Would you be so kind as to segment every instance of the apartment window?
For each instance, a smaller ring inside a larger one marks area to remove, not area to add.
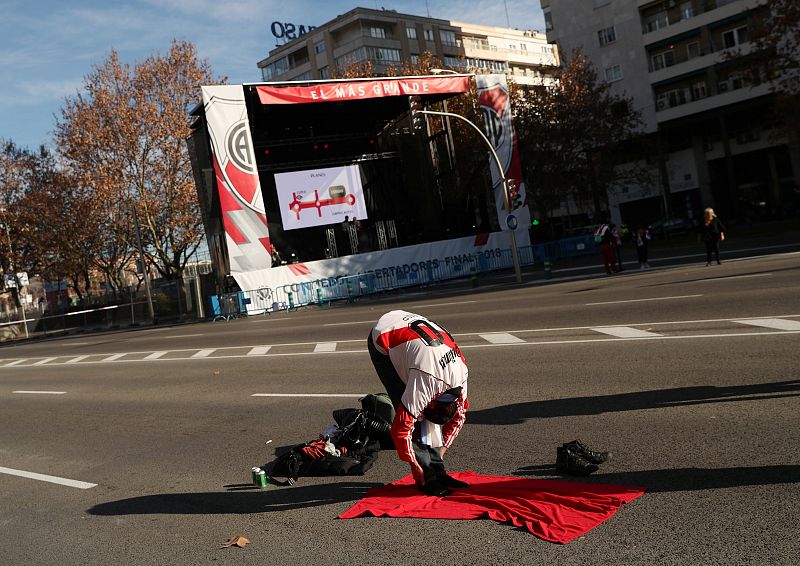
[[[621,69],[621,65],[615,65],[605,69],[605,78],[607,83],[615,82],[623,78]]]
[[[700,81],[692,84],[692,92],[693,100],[698,100],[707,97],[707,90],[705,81]]]
[[[417,54],[411,54],[410,57],[410,61],[412,65],[416,65],[418,63],[419,59],[419,55]]]
[[[645,18],[644,23],[644,32],[647,33],[656,31],[660,29],[666,28],[669,24],[668,16],[666,11],[662,11]]]
[[[367,50],[367,58],[378,61],[401,62],[400,53],[399,49],[382,48],[370,47]]]
[[[614,26],[609,27],[605,28],[598,31],[598,37],[600,46],[604,46],[616,41],[616,34]]]
[[[509,44],[509,50],[513,51],[517,51],[517,45],[513,44]]]
[[[730,30],[722,33],[723,46],[725,49],[737,47],[739,45],[748,41],[747,27],[745,26]]]
[[[687,56],[689,60],[690,59],[700,56],[700,48],[698,42],[693,42],[686,45],[687,52]]]
[[[320,54],[326,51],[326,46],[324,42],[322,42],[315,44],[314,49],[314,50],[316,54]]]
[[[373,26],[368,28],[368,36],[379,39],[386,39],[386,32],[385,28]]]
[[[444,64],[449,67],[454,67],[456,68],[464,66],[464,61],[458,57],[445,55],[443,59]]]
[[[415,27],[409,26],[407,27],[406,28],[406,32],[407,38],[415,40],[417,39],[417,31]]]
[[[521,52],[523,53],[527,53],[527,44],[523,43],[519,46]]]
[[[434,41],[434,37],[433,30],[431,29],[427,29],[427,28],[423,30],[424,32],[423,36],[425,41],[433,42]]]
[[[323,67],[319,68],[319,74],[321,79],[326,79],[330,78],[330,73],[328,65]]]
[[[450,46],[455,46],[457,45],[455,33],[454,31],[444,30],[440,30],[440,38],[443,45]]]
[[[282,57],[282,58],[262,68],[262,76],[263,80],[268,81],[275,77],[283,74],[289,71],[289,61],[287,57]]]
[[[693,9],[691,2],[682,2],[680,5],[680,16],[682,20],[690,19],[694,16]]]
[[[675,64],[673,51],[669,50],[661,53],[656,54],[651,57],[651,63],[653,71],[656,71],[664,68],[669,67]]]

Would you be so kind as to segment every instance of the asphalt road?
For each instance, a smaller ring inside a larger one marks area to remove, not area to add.
[[[503,285],[473,289],[436,289],[337,306],[229,321],[79,336],[0,347],[0,551],[3,564],[424,564],[797,564],[800,560],[800,410],[800,253],[728,261],[717,267],[687,266],[551,284]],[[273,459],[274,448],[311,440],[332,422],[333,409],[356,406],[359,395],[381,390],[364,345],[370,326],[385,310],[411,309],[444,324],[457,339],[470,366],[470,411],[467,424],[447,457],[449,470],[576,481],[555,471],[555,446],[576,437],[615,456],[585,481],[648,487],[648,492],[589,533],[565,545],[547,543],[522,530],[488,520],[450,521],[374,518],[336,519],[372,487],[396,480],[408,472],[391,452],[384,452],[365,477],[303,478],[292,488],[249,489],[250,467]],[[239,534],[253,541],[244,548],[219,549],[225,540]]]

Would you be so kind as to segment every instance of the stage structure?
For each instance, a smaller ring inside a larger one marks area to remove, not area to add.
[[[510,246],[509,231],[514,230],[518,247],[530,246],[528,228],[530,221],[504,75],[474,76],[484,117],[484,128],[505,171],[499,172],[494,157],[490,161],[494,205],[485,205],[479,222],[481,199],[455,193],[454,185],[440,170],[446,137],[413,130],[409,116],[410,98],[421,99],[425,108],[470,91],[471,75],[426,76],[208,86],[202,87],[203,104],[193,111],[194,120],[188,144],[209,247],[220,290],[231,290],[230,275],[241,290],[249,291],[370,273],[404,272],[422,266],[445,265],[502,255]],[[504,178],[515,179],[511,204],[508,198]],[[281,257],[273,266],[274,251]]]

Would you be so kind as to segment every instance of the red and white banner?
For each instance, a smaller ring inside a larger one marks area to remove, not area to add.
[[[483,116],[486,135],[492,144],[503,168],[503,177],[516,181],[520,195],[520,206],[508,212],[505,205],[505,189],[494,158],[490,158],[490,163],[498,220],[503,230],[510,230],[508,217],[513,216],[512,223],[516,224],[515,231],[518,245],[523,246],[529,245],[530,211],[528,205],[525,182],[519,154],[518,142],[513,123],[508,86],[505,75],[476,75],[479,102]]]
[[[243,89],[241,85],[202,86],[202,93],[216,179],[225,231],[231,274],[260,270],[271,266],[271,259],[269,233],[250,131]]]
[[[341,81],[321,83],[308,86],[285,87],[273,86],[256,86],[261,104],[294,104],[365,99],[407,95],[446,94],[459,94],[469,91],[469,76],[437,77],[407,77],[391,79],[380,79],[365,81]]]

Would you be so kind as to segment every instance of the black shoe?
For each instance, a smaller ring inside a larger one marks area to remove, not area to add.
[[[469,487],[469,484],[458,479],[454,478],[447,474],[445,474],[436,479],[440,484],[448,488],[464,488]]]
[[[580,441],[578,439],[562,445],[567,449],[591,463],[596,464],[600,464],[610,459],[612,455],[610,452],[606,452],[596,451],[591,449]]]
[[[446,487],[440,482],[436,480],[428,481],[424,486],[418,486],[419,489],[428,495],[440,497],[446,496],[452,494],[452,491]]]
[[[586,476],[598,470],[598,466],[586,460],[564,447],[557,447],[557,454],[556,469],[560,472],[578,476]]]

